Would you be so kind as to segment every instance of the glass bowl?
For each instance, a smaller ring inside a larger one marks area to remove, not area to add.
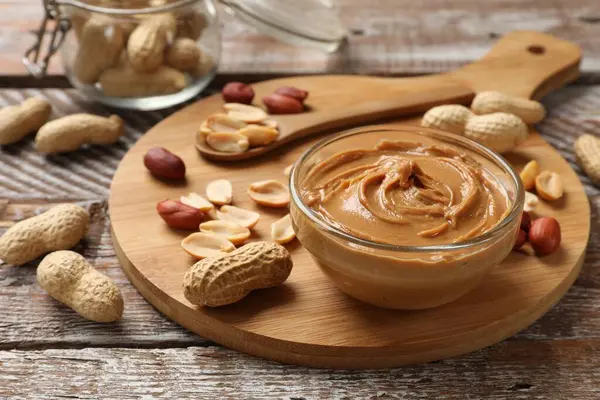
[[[165,108],[185,101],[195,96],[207,86],[215,75],[220,55],[220,32],[215,8],[211,0],[188,0],[170,1],[142,0],[99,2],[92,0],[78,1],[61,2],[60,14],[70,21],[71,28],[65,35],[60,51],[65,73],[72,85],[99,102],[115,107],[145,110]]]
[[[290,188],[292,200],[290,212],[297,238],[315,259],[321,269],[343,292],[362,301],[381,307],[397,309],[421,309],[434,307],[453,301],[475,288],[490,271],[494,267],[501,263],[512,250],[520,227],[520,217],[523,211],[524,191],[519,176],[501,156],[489,149],[469,139],[438,130],[399,124],[364,127],[343,132],[322,140],[307,150],[295,164],[290,177]],[[352,148],[348,144],[350,137],[355,144],[357,137],[366,148],[383,138],[392,139],[413,140],[426,143],[450,145],[476,158],[483,168],[494,175],[509,202],[505,216],[492,228],[481,235],[465,241],[454,243],[422,246],[400,245],[372,241],[352,235],[339,228],[304,203],[301,194],[301,188],[305,178],[316,164],[338,152]]]

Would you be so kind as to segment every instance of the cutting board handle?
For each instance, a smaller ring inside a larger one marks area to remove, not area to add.
[[[557,89],[574,80],[579,76],[579,67],[582,56],[582,51],[578,45],[543,33],[530,31],[518,31],[509,33],[502,37],[482,59],[449,74],[461,80],[475,92],[487,90],[496,90],[520,96],[538,99],[553,90]]]
[[[311,92],[307,101],[308,113],[271,116],[278,123],[280,134],[278,140],[268,146],[255,148],[243,153],[224,153],[213,150],[206,143],[203,137],[197,136],[196,146],[202,155],[215,160],[236,161],[261,155],[291,141],[328,130],[341,129],[378,120],[423,113],[432,107],[443,104],[470,104],[475,94],[482,91],[493,90],[536,99],[578,78],[582,51],[577,45],[542,33],[521,31],[510,33],[500,39],[482,59],[452,72],[428,76],[399,78],[339,75],[283,78],[262,82],[253,86],[258,98],[268,95],[280,86],[297,86]],[[221,108],[221,97],[214,97],[215,111]],[[190,110],[190,118],[195,118],[199,112]]]

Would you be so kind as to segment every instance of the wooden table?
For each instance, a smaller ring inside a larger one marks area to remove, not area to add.
[[[111,178],[121,157],[148,128],[175,110],[156,112],[116,111],[127,121],[127,134],[114,146],[93,148],[46,158],[34,152],[31,140],[0,149],[0,234],[15,222],[63,202],[76,202],[89,208],[93,222],[86,240],[75,248],[118,283],[126,301],[124,320],[113,325],[90,323],[48,297],[35,283],[35,263],[17,268],[0,268],[0,398],[197,398],[284,398],[288,399],[355,398],[524,399],[528,398],[579,399],[600,399],[600,190],[581,173],[592,206],[592,234],[584,268],[577,282],[560,303],[530,328],[499,344],[473,354],[424,365],[380,371],[335,371],[310,369],[267,362],[229,350],[194,335],[158,314],[130,285],[119,266],[110,240],[107,200]],[[499,34],[517,29],[539,29],[579,43],[585,51],[584,79],[543,99],[551,114],[539,127],[543,134],[579,172],[572,153],[572,141],[582,133],[599,133],[595,113],[600,115],[600,86],[596,86],[600,70],[600,9],[594,0],[519,1],[433,0],[419,2],[407,0],[343,0],[341,14],[352,33],[347,47],[333,55],[287,46],[253,32],[225,16],[222,73],[211,89],[216,90],[222,82],[234,78],[250,81],[273,75],[333,72],[391,74],[415,74],[447,70],[481,56]],[[58,61],[52,65],[50,78],[38,81],[27,78],[19,61],[22,51],[30,44],[42,10],[38,0],[4,0],[0,8],[0,106],[17,103],[27,96],[39,95],[52,100],[55,117],[82,111],[106,115],[115,111],[89,101],[67,86]]]

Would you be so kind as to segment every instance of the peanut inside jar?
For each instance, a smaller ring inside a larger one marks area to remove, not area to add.
[[[444,143],[381,138],[370,145],[364,142],[364,138],[351,138],[344,143],[347,150],[342,150],[322,160],[311,169],[301,182],[300,194],[303,202],[331,225],[353,236],[375,242],[398,245],[421,246],[457,243],[477,237],[494,228],[509,213],[510,203],[503,187],[492,174],[479,163],[475,156]]]

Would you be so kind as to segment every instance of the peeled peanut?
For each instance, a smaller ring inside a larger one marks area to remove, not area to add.
[[[543,171],[535,178],[535,186],[537,194],[543,199],[552,201],[561,198],[563,194],[563,186],[562,181],[559,175],[553,172],[547,171]]]
[[[228,205],[223,205],[216,213],[218,219],[220,220],[233,222],[243,227],[250,229],[254,227],[257,223],[260,217],[258,213],[237,207]]]
[[[182,203],[206,213],[210,212],[214,209],[214,205],[203,197],[196,193],[192,192],[185,196],[180,196],[180,200]]]
[[[524,186],[525,190],[530,190],[534,188],[535,184],[535,179],[538,175],[540,171],[539,164],[534,160],[530,160],[525,166],[521,172],[520,177]]]
[[[283,172],[286,177],[289,177],[291,173],[292,167],[293,169],[293,164],[291,164],[289,165],[285,168]]]
[[[207,212],[206,214],[210,220],[217,220],[218,218],[217,214],[217,210],[218,209],[214,208],[213,209]]]
[[[239,130],[246,127],[248,125],[246,123],[238,119],[232,117],[226,114],[221,113],[217,113],[212,115],[207,118],[201,126],[201,130],[207,133],[215,132],[228,133],[235,133]]]
[[[236,133],[210,132],[206,137],[206,143],[215,150],[227,153],[242,153],[249,149],[249,142],[246,136]]]
[[[539,201],[538,197],[534,194],[530,192],[526,191],[525,194],[524,207],[524,211],[529,212],[533,211],[538,205]]]
[[[285,244],[291,242],[296,236],[295,232],[293,228],[291,219],[289,214],[271,224],[271,236],[273,240],[277,243],[281,244]]]
[[[199,128],[199,132],[202,133],[207,134],[213,132],[213,130],[209,128],[207,121],[208,120],[203,120],[205,121],[202,121]]]
[[[224,236],[201,232],[199,233],[193,233],[182,240],[181,245],[184,250],[193,257],[197,259],[220,256],[235,250],[235,246],[228,240]]]
[[[239,245],[246,241],[250,237],[251,233],[249,229],[231,221],[219,220],[214,220],[201,223],[199,227],[201,232],[208,233],[225,237],[228,240],[235,245]]]
[[[228,180],[220,179],[208,183],[206,189],[206,194],[210,202],[217,205],[221,206],[226,204],[230,204],[232,200],[232,195],[233,189],[231,184]]]
[[[276,140],[279,135],[278,130],[267,126],[255,125],[250,125],[246,127],[239,130],[238,133],[243,135],[247,137],[250,147],[260,146],[264,146],[268,145],[272,143]]]
[[[472,103],[471,108],[475,113],[480,115],[501,112],[515,115],[521,119],[527,124],[533,124],[539,122],[545,117],[546,113],[544,106],[539,102],[528,99],[510,95],[495,91],[479,92],[475,97]]]
[[[278,128],[278,124],[277,121],[270,119],[268,119],[263,121],[262,120],[261,125],[262,125],[273,128]]]
[[[265,181],[256,182],[251,184],[247,192],[250,198],[258,204],[269,207],[279,208],[288,206],[290,201],[289,190],[287,186],[276,180],[267,180]]]
[[[248,123],[259,123],[267,119],[268,115],[260,108],[249,105],[237,103],[227,103],[222,107],[227,111],[227,115],[235,119]]]

